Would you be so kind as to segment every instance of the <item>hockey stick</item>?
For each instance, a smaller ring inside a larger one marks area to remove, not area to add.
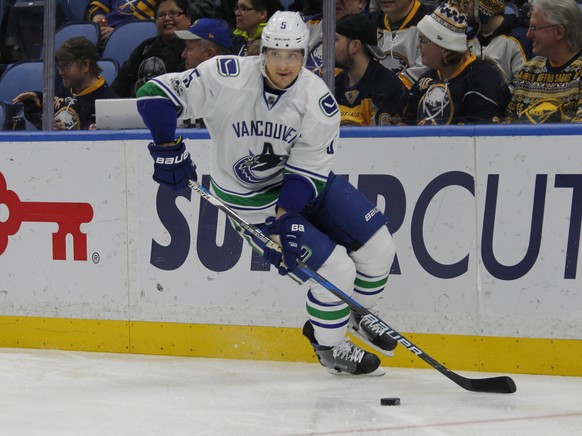
[[[454,382],[466,390],[476,392],[503,393],[514,393],[516,389],[515,381],[507,376],[477,379],[466,378],[450,370],[427,354],[413,343],[401,335],[387,324],[351,297],[302,262],[298,260],[298,268],[348,305],[352,310],[366,318],[370,323],[375,325],[397,342]],[[234,211],[197,182],[190,180],[189,187],[214,206],[223,211],[231,219],[262,242],[271,249],[280,250],[279,245],[265,235],[253,225],[248,223]]]

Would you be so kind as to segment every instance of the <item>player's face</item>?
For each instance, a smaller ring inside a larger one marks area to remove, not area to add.
[[[174,1],[170,0],[160,4],[156,15],[156,24],[158,33],[165,41],[174,38],[174,32],[177,30],[184,30],[189,28],[191,24],[191,19]],[[175,14],[180,14],[174,17],[171,15],[177,15]]]
[[[364,9],[366,5],[366,1],[362,0],[336,0],[336,21],[346,15],[354,14],[358,14]]]
[[[421,57],[422,64],[431,69],[436,69],[440,66],[443,49],[437,45],[432,42],[421,33],[419,36],[419,43],[418,47]]]
[[[87,75],[89,70],[88,61],[74,60],[62,61],[57,62],[58,72],[62,80],[63,84],[66,88],[78,89],[83,87],[86,75]]]
[[[532,40],[533,46],[533,53],[537,56],[543,56],[551,59],[554,52],[554,48],[558,42],[558,32],[561,31],[560,26],[553,25],[546,20],[542,12],[534,6],[530,18],[530,26],[526,35],[526,36]]]
[[[210,45],[209,41],[204,40],[186,40],[185,47],[181,55],[182,59],[184,59],[186,69],[190,69],[195,68],[202,62],[214,56],[214,52]]]
[[[353,41],[343,35],[336,33],[335,36],[335,57],[336,67],[347,69],[351,68],[353,65],[353,56],[351,50]]]
[[[405,17],[407,13],[411,10],[414,0],[380,0],[380,6],[383,12],[393,21],[399,20]]]
[[[265,60],[265,67],[266,73],[269,79],[276,87],[284,89],[288,87],[298,76],[303,65],[303,50],[277,49],[267,48],[264,54]]]

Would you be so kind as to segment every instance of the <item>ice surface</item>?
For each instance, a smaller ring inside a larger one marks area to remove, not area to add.
[[[467,392],[434,370],[388,368],[385,377],[363,378],[334,377],[317,364],[253,361],[14,349],[0,349],[0,434],[13,436],[114,435],[377,435],[545,435],[582,435],[582,378],[518,375],[511,375],[517,383],[518,393],[506,395]],[[380,406],[381,397],[401,397],[401,406]],[[492,374],[462,372],[467,377],[484,377]]]

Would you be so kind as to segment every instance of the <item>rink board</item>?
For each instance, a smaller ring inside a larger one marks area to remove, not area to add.
[[[12,197],[0,186],[0,324],[0,345],[143,353],[281,360],[314,360],[314,356],[299,332],[305,318],[304,300],[306,288],[277,275],[241,241],[227,225],[224,216],[190,192],[172,193],[151,181],[151,159],[146,149],[147,131],[67,134],[3,135],[1,172]],[[500,126],[485,128],[343,129],[334,171],[345,176],[387,213],[397,247],[397,257],[385,296],[378,306],[382,318],[434,357],[456,369],[574,375],[582,375],[582,302],[578,255],[582,209],[582,157],[578,137],[582,130],[574,126],[522,128]],[[203,182],[207,183],[209,141],[205,132],[183,131]],[[423,366],[411,354],[403,350],[386,365]],[[81,218],[79,210],[92,211],[91,219]]]

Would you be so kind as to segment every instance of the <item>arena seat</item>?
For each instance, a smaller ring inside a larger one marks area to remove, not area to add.
[[[110,86],[117,76],[119,68],[117,62],[113,59],[101,59],[98,63],[102,70],[102,75],[105,79]]]
[[[0,78],[0,100],[9,102],[20,93],[27,91],[43,91],[43,60],[22,60],[9,65],[3,74]]]
[[[133,21],[124,23],[117,26],[106,41],[102,53],[102,58],[110,58],[116,60],[119,66],[123,66],[123,64],[129,57],[131,53],[140,43],[149,38],[157,36],[157,28],[154,21],[149,20],[147,21]]]
[[[75,21],[73,22],[68,22],[56,31],[55,36],[55,49],[57,49],[67,40],[73,37],[82,36],[86,38],[98,47],[99,40],[99,26],[95,23],[87,21]],[[40,57],[44,58],[44,46]]]

